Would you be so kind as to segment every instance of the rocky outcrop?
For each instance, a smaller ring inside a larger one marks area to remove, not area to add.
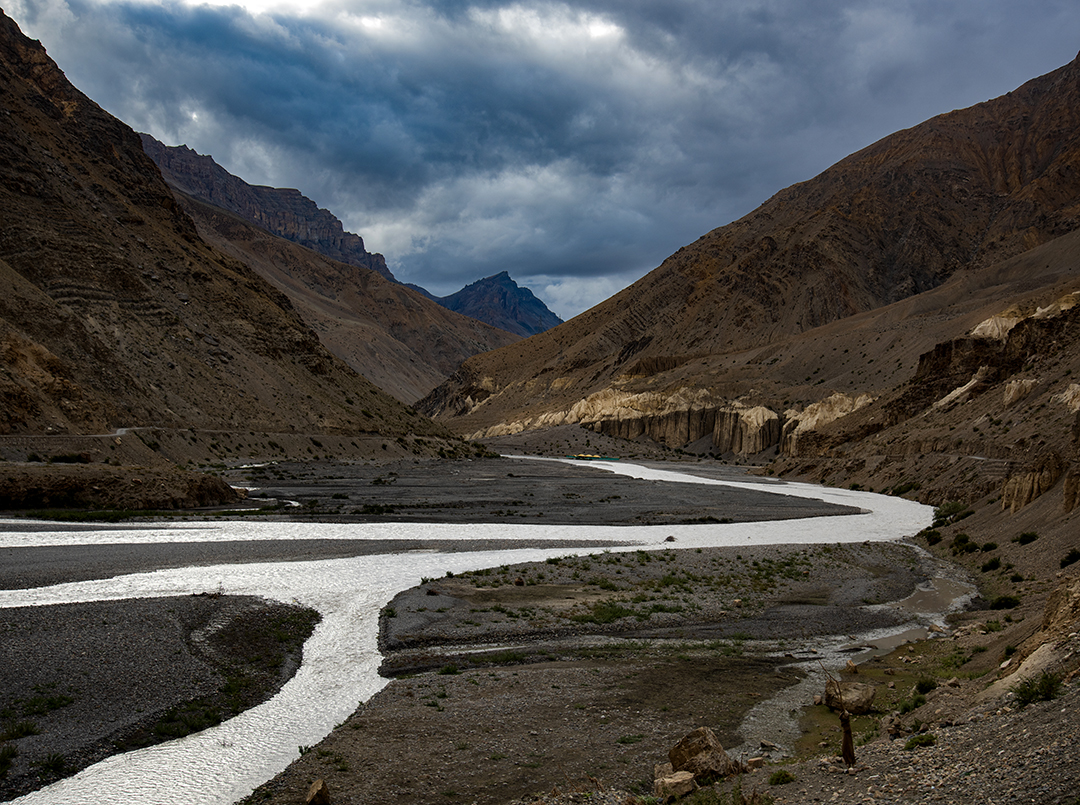
[[[987,386],[992,373],[991,366],[980,366],[967,383],[953,390],[943,397],[933,403],[932,408],[948,408],[962,403],[968,400],[973,394],[977,394]]]
[[[785,414],[781,444],[781,451],[788,456],[799,456],[799,441],[806,437],[809,433],[873,403],[873,397],[867,394],[852,396],[841,393],[836,393],[822,401],[811,404],[801,411],[788,410]]]
[[[765,406],[748,406],[737,401],[716,400],[706,389],[681,389],[672,393],[650,392],[633,394],[610,389],[606,389],[578,402],[569,411],[549,413],[487,429],[473,438],[492,437],[569,423],[577,423],[604,434],[631,440],[644,437],[671,447],[682,447],[708,437],[719,452],[746,455],[758,453],[779,443],[782,422],[778,414]]]
[[[1061,477],[1065,468],[1061,456],[1054,451],[1040,458],[1037,464],[1023,472],[1011,475],[1003,484],[1001,495],[1001,509],[1014,513],[1051,489]]]
[[[1074,384],[1070,384],[1066,390],[1056,395],[1052,396],[1051,400],[1056,403],[1066,406],[1069,411],[1074,412],[1080,411],[1080,385]]]
[[[731,453],[742,456],[753,455],[780,444],[783,421],[779,414],[764,406],[748,407],[735,403],[728,407],[718,410],[715,415],[715,423],[712,434],[713,445],[720,453]]]
[[[1008,382],[1005,387],[1002,403],[1003,408],[1008,408],[1027,397],[1038,383],[1037,379],[1021,379]]]

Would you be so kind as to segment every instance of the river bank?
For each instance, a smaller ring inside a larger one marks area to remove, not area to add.
[[[742,744],[742,723],[753,707],[806,676],[800,663],[828,657],[827,647],[856,633],[879,633],[910,621],[911,614],[889,605],[944,568],[912,545],[876,543],[835,546],[777,546],[588,555],[462,574],[426,582],[394,597],[381,618],[381,642],[386,654],[381,672],[398,677],[287,769],[244,801],[280,804],[300,802],[315,779],[326,780],[334,803],[476,803],[492,805],[555,788],[599,786],[644,795],[651,793],[652,768],[676,741],[696,726],[711,726],[726,747]],[[777,758],[797,750],[776,731]]]
[[[270,698],[292,677],[300,663],[303,645],[320,617],[313,610],[254,598],[212,595],[93,602],[42,607],[0,608],[0,743],[18,750],[0,776],[0,801],[30,792],[119,752],[160,743],[206,728]]]

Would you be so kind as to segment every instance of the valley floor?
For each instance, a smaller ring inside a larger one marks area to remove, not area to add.
[[[745,720],[755,707],[817,672],[814,661],[853,635],[904,623],[908,616],[884,604],[902,598],[918,583],[940,573],[966,574],[913,546],[887,542],[843,545],[697,549],[570,556],[555,561],[503,567],[429,581],[399,595],[382,613],[383,673],[397,677],[329,735],[246,801],[281,804],[302,802],[313,781],[326,780],[332,803],[417,803],[502,805],[511,801],[649,803],[654,765],[665,760],[669,748],[694,727],[706,724],[741,755],[764,754],[766,767],[738,781],[746,795],[755,789],[779,802],[1025,802],[1075,804],[1080,796],[1080,719],[1075,682],[1066,683],[1061,698],[1020,709],[1009,697],[977,701],[987,683],[1012,670],[998,665],[1038,629],[1046,596],[1026,597],[1023,606],[1007,613],[979,609],[951,616],[943,634],[864,663],[859,674],[880,684],[875,713],[857,722],[859,764],[851,774],[832,761],[839,747],[836,718],[821,707],[808,707],[798,724],[759,723],[750,731]],[[5,548],[0,587],[17,588],[165,567],[234,561],[287,561],[386,550],[374,542],[305,543],[128,546],[87,549]],[[302,501],[295,518],[383,518],[361,510],[385,485],[371,482],[395,476],[395,490],[419,489],[411,503],[426,501],[430,469],[407,460],[399,467],[354,468],[337,492],[324,485],[329,470],[273,465],[256,481]],[[689,520],[701,516],[700,501],[685,509],[671,496],[625,494],[629,481],[605,475],[580,499],[587,474],[568,466],[566,475],[543,479],[504,459],[439,465],[450,485],[463,468],[544,496],[546,503],[583,501],[603,510],[602,498],[621,495],[629,521],[651,511]],[[49,607],[58,630],[83,628],[87,643],[109,644],[108,630],[139,616],[145,602],[115,602],[110,613],[86,615],[77,608]],[[900,719],[898,739],[879,738],[878,720],[914,698],[914,685],[924,678],[939,681],[925,702]],[[25,699],[40,685],[65,690],[71,680],[46,678],[47,657],[24,675]],[[44,635],[34,620],[12,610],[8,631]],[[133,718],[131,704],[101,703],[103,722]],[[137,647],[122,654],[132,676],[150,673]],[[935,737],[934,745],[905,751],[908,738],[922,730]],[[721,802],[731,784],[699,794],[699,803]],[[76,660],[52,663],[75,679],[83,673]],[[796,781],[769,786],[770,773],[787,769]],[[1075,632],[1060,656],[1080,659]],[[468,533],[459,545],[441,543],[442,550],[468,550]],[[806,700],[791,704],[797,718]]]

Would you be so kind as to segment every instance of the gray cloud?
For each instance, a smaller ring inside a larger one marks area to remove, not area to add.
[[[744,214],[786,185],[806,179],[858,148],[927,117],[994,97],[1075,57],[1080,7],[1071,2],[988,0],[978,3],[769,0],[736,3],[711,0],[583,0],[579,2],[440,2],[436,0],[330,0],[296,11],[127,0],[18,0],[7,10],[29,35],[38,37],[76,85],[132,127],[209,154],[249,182],[298,187],[384,253],[398,277],[446,294],[482,276],[506,270],[568,317],[646,273],[678,247]]]

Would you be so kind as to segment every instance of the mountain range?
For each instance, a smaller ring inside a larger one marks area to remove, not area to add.
[[[629,441],[649,440],[691,453],[768,463],[769,471],[836,483],[902,487],[921,477],[923,500],[994,498],[1012,511],[1060,488],[1063,512],[1071,512],[1080,482],[1080,357],[1074,332],[1080,288],[1079,64],[1075,61],[992,101],[942,115],[883,139],[679,250],[639,282],[576,318],[524,339],[446,309],[483,310],[546,327],[542,308],[504,273],[485,279],[439,302],[396,282],[334,216],[293,191],[253,188],[192,151],[146,144],[173,178],[171,191],[137,135],[71,86],[41,48],[3,18],[2,237],[0,241],[3,429],[8,433],[89,433],[130,426],[381,435],[436,434],[500,440],[570,425]],[[360,372],[408,402],[434,418],[428,420],[361,377]]]
[[[464,433],[481,435],[581,421],[604,429],[606,423],[699,407],[764,406],[780,419],[787,407],[812,405],[836,392],[878,395],[913,369],[919,350],[963,333],[968,319],[941,326],[948,293],[933,295],[955,276],[979,285],[978,275],[1077,228],[1080,65],[1074,62],[995,100],[940,116],[890,136],[845,159],[814,178],[781,191],[750,214],[683,247],[637,283],[571,321],[528,340],[467,360],[456,375],[421,403],[424,410]],[[886,343],[905,342],[904,357],[869,369],[832,354],[834,342],[821,333],[843,334],[848,357],[855,345],[864,361],[879,359],[880,335],[866,343],[856,316],[910,299],[904,310],[936,309],[931,328],[920,319],[889,330]],[[997,300],[976,315],[989,315],[1017,296],[1050,289],[1049,279],[1025,275],[1007,287],[994,285]],[[668,439],[681,447],[705,435],[696,429]],[[1055,263],[1039,273],[1070,270]],[[731,440],[718,433],[718,449]]]
[[[440,299],[419,286],[397,283],[381,254],[367,252],[361,237],[345,230],[339,219],[296,190],[251,185],[226,171],[211,158],[184,146],[166,146],[146,133],[141,135],[144,147],[205,239],[248,264],[288,296],[328,349],[374,383],[404,401],[413,402],[431,390],[468,357],[503,346],[561,323],[529,290],[520,288],[505,273],[478,282],[451,296]]]

